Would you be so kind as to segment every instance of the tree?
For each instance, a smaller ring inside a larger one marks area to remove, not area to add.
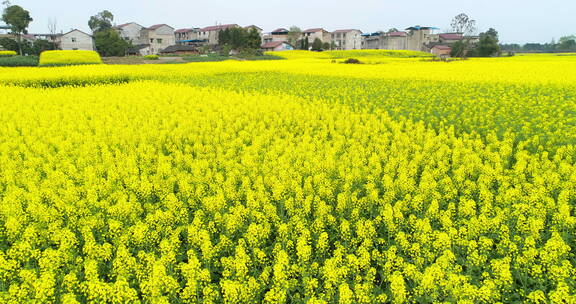
[[[297,41],[300,39],[301,39],[302,34],[302,30],[299,27],[295,26],[291,26],[288,33],[288,43],[293,44],[291,45],[296,45]]]
[[[322,51],[323,49],[323,45],[322,41],[318,38],[316,38],[313,42],[311,47],[313,51]]]
[[[19,53],[22,55],[22,40],[21,38],[22,34],[27,34],[27,29],[31,21],[33,21],[28,11],[17,5],[10,5],[7,1],[3,3],[8,6],[4,10],[2,15],[2,19],[6,24],[10,26],[12,35],[15,35],[17,40]]]
[[[300,49],[303,50],[309,50],[310,47],[308,38],[306,37],[305,37],[300,40]]]
[[[500,52],[500,48],[498,42],[498,33],[495,29],[491,28],[488,31],[480,34],[480,40],[478,46],[476,50],[475,55],[482,57],[488,57],[496,55]]]
[[[105,11],[100,12],[96,15],[90,17],[88,24],[91,30],[95,33],[100,31],[104,31],[112,28],[112,23],[114,19],[114,18],[113,14],[109,11],[107,10],[103,10]]]
[[[569,52],[576,51],[576,35],[572,35],[570,36],[565,36],[560,38],[556,47],[557,50],[560,51]]]
[[[248,33],[246,40],[246,45],[244,46],[250,50],[259,50],[262,44],[262,39],[260,35],[256,29],[252,28]]]
[[[234,50],[239,51],[248,52],[260,49],[261,44],[262,40],[260,35],[257,30],[252,28],[250,30],[238,27],[231,27],[223,30],[219,32],[219,45],[225,50]]]
[[[463,39],[453,46],[452,56],[464,58],[467,56],[471,46],[470,40],[472,35],[476,32],[476,21],[472,19],[467,15],[462,13],[453,18],[451,25],[451,30],[456,33],[460,33],[463,35]]]
[[[126,50],[132,46],[126,41],[113,29],[106,29],[108,30],[99,31],[94,34],[96,48],[101,55],[106,57],[117,56],[126,56]]]

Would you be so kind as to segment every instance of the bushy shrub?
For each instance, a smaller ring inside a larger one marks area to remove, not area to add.
[[[157,55],[146,55],[142,57],[145,59],[148,60],[159,60],[159,56]]]
[[[18,54],[14,51],[0,51],[0,57],[10,57],[15,56]]]
[[[34,66],[38,66],[39,58],[36,56],[0,56],[0,67],[13,67]]]
[[[39,66],[52,66],[73,65],[96,64],[103,64],[100,56],[97,52],[93,51],[75,50],[59,50],[57,51],[46,51],[42,53],[41,52]]]
[[[354,58],[350,58],[343,61],[343,63],[348,64],[361,64],[363,63],[359,60]]]

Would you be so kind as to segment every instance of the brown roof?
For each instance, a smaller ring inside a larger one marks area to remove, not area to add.
[[[171,28],[172,28],[172,27],[166,24],[158,24],[148,27],[149,30],[155,30],[163,26],[167,26]]]
[[[135,24],[140,26],[142,27],[141,25],[135,22],[128,22],[130,23],[126,23],[115,26],[115,28],[121,28],[127,26],[131,24]]]
[[[396,31],[394,32],[390,32],[385,34],[386,36],[393,37],[406,37],[407,35],[407,33],[406,32]]]
[[[358,31],[362,32],[360,30],[354,29],[346,29],[342,30],[337,30],[332,33],[347,33],[353,31]]]
[[[172,45],[159,52],[162,53],[171,53],[175,52],[192,51],[197,51],[197,49],[195,46],[183,45]]]
[[[238,27],[238,25],[236,24],[228,24],[224,25],[220,25],[204,27],[205,28],[203,28],[199,30],[205,32],[209,31],[212,31],[221,30],[234,27]]]
[[[194,29],[192,28],[184,28],[186,29],[181,29],[175,30],[175,33],[184,33],[194,31]]]
[[[440,38],[446,40],[460,40],[464,37],[461,36],[463,35],[459,33],[444,33],[439,35]]]
[[[277,47],[283,44],[285,42],[277,41],[272,41],[274,42],[270,42],[264,43],[261,47],[261,48],[266,49],[272,49]]]
[[[322,28],[316,28],[312,29],[308,29],[302,32],[305,33],[313,33],[321,31],[326,31]]]
[[[452,48],[450,46],[446,45],[436,45],[432,47],[440,50],[451,50]]]

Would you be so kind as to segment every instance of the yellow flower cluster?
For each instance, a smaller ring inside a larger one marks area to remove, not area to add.
[[[0,57],[8,57],[15,56],[18,54],[14,51],[1,51],[0,49]]]
[[[0,303],[506,303],[575,303],[576,286],[576,148],[574,142],[575,85],[555,80],[545,85],[545,73],[528,83],[466,80],[467,65],[481,66],[481,60],[457,63],[451,68],[463,78],[457,83],[432,80],[423,72],[417,83],[406,78],[366,77],[356,73],[389,69],[387,65],[365,68],[299,59],[259,63],[203,63],[179,66],[113,67],[106,66],[17,69],[10,75],[0,68],[0,77],[8,84],[0,86]],[[517,62],[526,62],[526,72],[537,59],[530,57],[485,61],[486,65],[510,65],[510,76]],[[433,62],[395,62],[390,64],[425,67]],[[303,66],[327,68],[322,72],[298,71]]]
[[[45,51],[40,54],[39,66],[50,66],[73,65],[84,65],[103,64],[99,54],[95,51],[75,50],[55,50],[53,51]]]

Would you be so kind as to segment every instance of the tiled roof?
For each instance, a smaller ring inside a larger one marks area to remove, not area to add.
[[[440,38],[446,40],[460,40],[464,37],[461,36],[463,35],[459,33],[444,33],[439,35]]]
[[[288,32],[290,31],[284,28],[279,28],[271,32],[273,33]]]
[[[206,32],[211,31],[222,30],[228,28],[236,27],[239,25],[235,24],[227,24],[225,25],[220,25],[204,27],[205,28],[200,29],[200,31]]]
[[[179,29],[174,32],[176,33],[184,33],[194,31],[194,29],[192,28],[187,28],[183,29]]]
[[[158,24],[148,27],[149,30],[155,30],[163,26],[167,26],[171,28],[172,28],[172,27],[166,24]]]
[[[432,48],[436,48],[440,50],[451,50],[452,48],[450,46],[446,45],[436,45]]]
[[[332,33],[347,33],[353,31],[358,31],[362,32],[360,30],[354,29],[346,29],[342,30],[337,30]]]
[[[323,31],[325,30],[322,28],[316,28],[312,29],[308,29],[302,32],[305,33],[313,33]]]
[[[275,48],[281,45],[285,42],[278,41],[274,41],[272,42],[268,42],[263,44],[263,45],[260,47],[264,49]]]

